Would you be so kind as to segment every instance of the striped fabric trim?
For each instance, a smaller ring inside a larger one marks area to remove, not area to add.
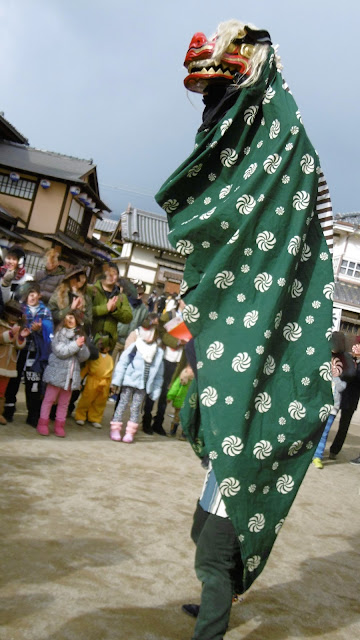
[[[319,177],[317,201],[315,208],[316,213],[320,222],[321,227],[330,252],[331,254],[333,251],[333,216],[331,200],[329,190],[323,172],[320,170]]]

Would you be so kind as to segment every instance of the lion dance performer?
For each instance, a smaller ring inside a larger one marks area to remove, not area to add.
[[[317,155],[305,131],[300,113],[281,72],[281,62],[267,32],[233,20],[220,24],[215,37],[209,40],[201,32],[194,35],[185,59],[187,89],[203,94],[205,108],[194,151],[164,184],[155,198],[168,214],[171,244],[187,259],[181,291],[185,304],[183,317],[193,337],[197,363],[197,376],[190,387],[182,413],[182,424],[198,457],[209,456],[211,468],[194,517],[192,536],[197,545],[195,569],[204,587],[193,640],[220,640],[227,630],[233,592],[244,593],[264,568],[276,538],[303,479],[332,406],[329,340],[331,336],[333,280],[331,254],[332,222],[330,198]]]

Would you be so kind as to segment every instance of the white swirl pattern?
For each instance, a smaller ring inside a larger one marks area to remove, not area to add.
[[[293,207],[297,210],[303,210],[307,208],[309,206],[310,202],[310,194],[308,193],[304,190],[300,191],[299,191],[294,195],[293,200]]]
[[[249,519],[248,526],[250,532],[257,533],[261,531],[264,528],[265,524],[265,519],[264,515],[260,513],[256,513],[254,516]]]
[[[179,205],[178,201],[175,199],[170,199],[166,201],[162,206],[166,213],[171,213],[177,209]]]
[[[222,188],[220,191],[219,195],[219,199],[224,199],[230,192],[232,188],[232,185],[227,185],[227,186]]]
[[[258,312],[254,310],[245,314],[243,321],[245,327],[248,328],[255,326],[259,316]]]
[[[274,247],[276,243],[276,239],[273,233],[268,231],[264,231],[260,233],[259,233],[256,238],[256,243],[259,249],[263,251],[268,251],[274,248]]]
[[[247,125],[251,126],[252,125],[254,121],[259,108],[258,104],[255,106],[251,106],[247,109],[245,110],[244,115],[244,121],[245,121]]]
[[[200,396],[200,399],[202,404],[207,407],[211,407],[212,406],[217,402],[218,398],[218,394],[215,388],[208,386],[203,391]]]
[[[242,352],[244,353],[239,353],[233,358],[232,363],[232,369],[236,372],[242,373],[243,372],[247,370],[251,365],[251,358],[247,352]]]
[[[286,494],[293,490],[294,486],[294,482],[292,476],[288,475],[289,474],[285,474],[281,476],[277,480],[276,484],[276,488],[278,492],[282,494]]]
[[[255,555],[247,559],[247,561],[246,566],[249,572],[251,573],[257,569],[261,562],[261,556],[257,555]]]
[[[300,326],[296,322],[292,323],[291,322],[286,324],[283,330],[283,334],[286,340],[293,342],[294,342],[301,338],[302,334],[302,330]]]
[[[240,437],[233,435],[225,438],[222,443],[222,447],[224,454],[233,457],[239,455],[243,451],[244,445]]]
[[[287,250],[289,254],[296,256],[298,252],[299,252],[301,244],[301,240],[300,236],[294,236],[289,242]]]
[[[274,373],[276,365],[274,358],[270,355],[269,354],[265,362],[263,370],[264,374],[268,375],[272,375]]]
[[[292,418],[298,420],[305,418],[306,414],[306,409],[302,404],[302,403],[298,401],[294,401],[289,404],[288,411],[291,417]]]
[[[179,240],[176,245],[176,248],[177,252],[184,256],[189,255],[194,251],[194,245],[188,240]]]
[[[263,166],[266,173],[270,174],[274,174],[280,165],[282,160],[282,157],[275,153],[276,154],[269,155],[265,161],[263,162]]]
[[[277,119],[275,119],[272,123],[270,128],[269,137],[271,139],[273,139],[277,138],[280,132],[280,121]]]
[[[222,356],[224,352],[224,345],[223,343],[219,341],[215,341],[209,346],[206,352],[207,358],[210,360],[216,360],[222,357]]]
[[[240,214],[245,215],[249,215],[253,210],[256,204],[256,200],[250,195],[245,194],[237,200],[236,207]]]
[[[224,167],[230,168],[231,167],[237,162],[238,156],[237,152],[234,149],[228,148],[221,151],[220,156],[220,160]]]
[[[306,154],[301,158],[300,165],[302,170],[304,174],[309,174],[315,171],[315,164],[314,159],[310,154]]]
[[[197,307],[191,304],[185,306],[182,313],[184,321],[190,323],[196,322],[200,317],[200,313]]]
[[[231,271],[226,271],[226,270],[217,274],[214,280],[214,283],[218,289],[225,289],[233,285],[235,280],[235,276],[234,275]]]
[[[227,130],[228,130],[231,125],[233,121],[230,117],[229,119],[224,120],[220,127],[221,136],[223,136]]]
[[[221,494],[225,496],[226,497],[230,497],[236,495],[240,490],[241,489],[239,481],[236,478],[232,477],[227,477],[229,478],[225,478],[220,484],[219,487]]]
[[[266,392],[262,392],[256,396],[254,404],[256,409],[259,413],[265,413],[270,410],[271,406],[271,396]]]
[[[266,272],[264,272],[257,275],[254,280],[254,285],[257,290],[263,293],[265,292],[271,287],[273,280],[272,276]]]
[[[269,441],[265,440],[261,440],[255,444],[253,451],[254,456],[259,460],[263,460],[271,455],[273,449],[271,444]]]

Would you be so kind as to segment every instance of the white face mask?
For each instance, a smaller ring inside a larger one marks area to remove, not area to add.
[[[143,341],[147,343],[151,343],[153,341],[155,332],[155,328],[145,329],[144,328],[140,326],[138,330],[139,332],[139,336]]]

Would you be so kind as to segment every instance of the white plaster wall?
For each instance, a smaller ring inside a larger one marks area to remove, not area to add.
[[[146,267],[150,267],[156,269],[157,267],[157,261],[155,257],[155,251],[134,245],[131,261],[140,265],[144,265]]]

